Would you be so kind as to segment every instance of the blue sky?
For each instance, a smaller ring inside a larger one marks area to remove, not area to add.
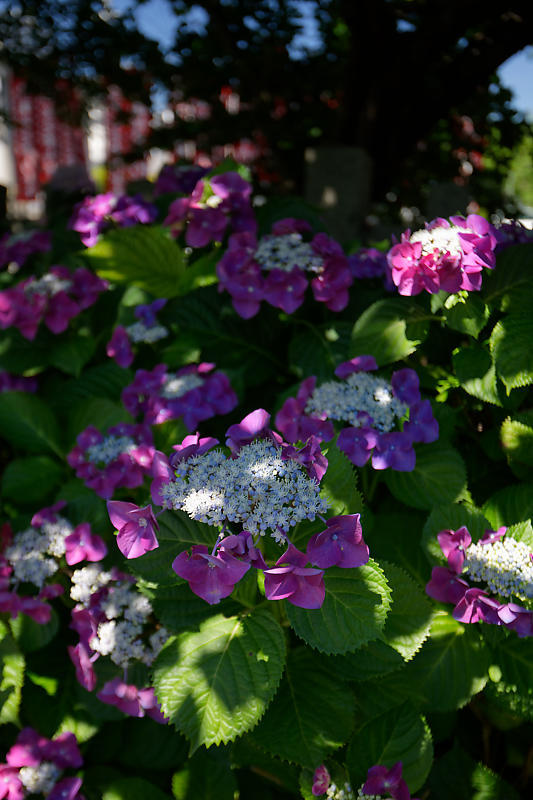
[[[533,45],[507,60],[498,70],[498,74],[503,84],[513,92],[514,106],[533,122]],[[146,35],[160,42],[163,49],[174,41],[175,24],[169,12],[170,8],[168,0],[149,0],[138,10],[137,17],[140,28]],[[130,0],[113,0],[113,5],[117,11],[121,11],[128,7]],[[198,13],[194,14],[190,21],[202,28],[202,10],[198,9]],[[306,0],[302,0],[301,7],[305,12]]]

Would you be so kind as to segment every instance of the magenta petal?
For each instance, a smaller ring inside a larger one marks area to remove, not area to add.
[[[139,557],[152,550],[158,547],[158,541],[151,525],[140,527],[137,521],[130,521],[117,533],[117,544],[120,550],[125,557],[130,559]]]
[[[111,522],[118,531],[131,520],[129,513],[138,509],[138,506],[133,503],[121,501],[108,501],[106,505]]]

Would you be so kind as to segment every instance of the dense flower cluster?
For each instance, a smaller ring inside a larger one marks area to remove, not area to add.
[[[126,368],[130,366],[134,359],[134,353],[131,344],[144,343],[152,344],[168,336],[169,332],[166,327],[158,323],[156,315],[163,308],[167,301],[163,298],[154,301],[150,304],[141,304],[134,309],[134,315],[138,321],[126,327],[119,325],[115,327],[112,337],[107,346],[106,351],[108,356],[114,359],[119,366]]]
[[[69,654],[76,668],[76,676],[81,685],[89,691],[96,689],[97,677],[93,667],[94,661],[105,655],[125,674],[132,661],[150,667],[168,637],[168,632],[154,621],[152,607],[149,600],[135,589],[133,578],[115,569],[106,572],[99,563],[75,571],[72,576],[71,598],[77,602],[72,612],[71,626],[79,635],[81,641],[74,647],[69,647]],[[97,695],[103,702],[114,705],[132,716],[143,716],[147,714],[158,721],[163,721],[151,688],[139,689],[118,677],[106,683]]]
[[[80,233],[81,242],[88,247],[95,245],[101,233],[111,227],[129,227],[139,224],[148,224],[154,222],[157,217],[157,209],[153,204],[146,202],[139,194],[133,197],[125,196],[116,197],[112,192],[85,198],[75,206],[69,224],[70,228]]]
[[[497,242],[494,229],[484,218],[471,213],[466,219],[460,216],[450,217],[450,221],[439,217],[427,224],[424,229],[412,233],[408,230],[402,234],[400,243],[395,244],[387,255],[394,284],[401,295],[415,295],[424,290],[432,294],[442,291],[454,293],[460,290],[472,291],[481,289],[482,269],[495,267],[495,248]]]
[[[0,292],[0,328],[16,327],[24,337],[30,340],[34,339],[41,320],[55,334],[65,331],[69,324],[70,320],[95,303],[99,294],[107,289],[107,282],[99,278],[87,269],[81,267],[73,271],[64,266],[53,266],[46,274],[39,278],[32,276],[20,282],[15,286]]]
[[[42,795],[49,800],[85,800],[80,791],[83,781],[77,777],[63,777],[64,770],[71,768],[78,769],[83,763],[75,735],[70,732],[65,732],[51,740],[44,737],[31,728],[24,728],[20,732],[14,745],[7,751],[5,763],[0,764],[0,797],[9,800],[24,800],[28,796]]]
[[[143,484],[144,476],[150,474],[153,457],[155,452],[151,431],[148,425],[121,423],[109,428],[106,436],[93,426],[89,426],[78,435],[77,444],[67,456],[67,463],[76,470],[76,475],[80,478],[101,497],[110,498],[117,487],[135,488]]]
[[[202,248],[213,242],[221,242],[228,228],[234,233],[255,232],[257,225],[251,202],[252,186],[236,172],[228,172],[198,181],[189,197],[178,198],[170,205],[168,214],[163,224],[169,227],[175,238],[185,229],[185,241],[188,247]]]
[[[0,392],[7,392],[16,391],[33,393],[37,391],[38,384],[36,378],[32,377],[24,377],[16,375],[13,375],[3,370],[0,370]]]
[[[310,238],[311,228],[306,221],[289,218],[276,222],[272,228],[272,233],[258,240],[253,232],[237,234],[230,237],[227,251],[217,264],[220,291],[227,290],[231,296],[234,308],[241,317],[248,319],[257,314],[262,300],[290,314],[302,305],[309,283],[316,301],[323,302],[331,311],[341,311],[348,303],[348,290],[353,280],[348,262],[340,245],[324,233],[320,233]]]
[[[13,535],[9,524],[2,528],[2,550],[0,554],[0,612],[6,612],[15,618],[20,611],[42,625],[50,621],[51,609],[46,601],[58,596],[64,591],[60,584],[47,582],[59,571],[63,557],[69,566],[85,560],[96,561],[104,557],[107,551],[106,545],[100,537],[92,533],[89,523],[82,523],[75,527],[57,512],[67,504],[63,500],[52,506],[41,510],[33,516],[30,527]],[[17,590],[22,583],[26,592],[33,590],[33,594],[18,594]]]
[[[378,368],[373,356],[359,356],[338,366],[334,373],[342,381],[330,381],[316,387],[316,378],[311,377],[302,382],[296,397],[288,398],[276,416],[276,426],[289,442],[305,441],[310,435],[324,441],[333,438],[335,431],[332,421],[348,423],[349,427],[342,428],[336,444],[356,466],[363,466],[372,457],[372,467],[378,470],[388,468],[400,471],[410,471],[415,467],[416,458],[413,442],[434,442],[438,437],[438,424],[433,415],[430,402],[420,398],[419,381],[415,372],[408,368],[393,372],[390,382],[367,373]],[[407,417],[401,431],[395,429],[399,420]]]
[[[438,535],[439,545],[448,562],[448,567],[434,567],[425,591],[437,601],[454,603],[453,617],[459,621],[467,623],[482,621],[490,624],[501,625],[516,632],[519,637],[533,636],[533,611],[514,602],[513,598],[529,601],[533,598],[533,567],[530,547],[506,535],[506,528],[502,527],[496,531],[486,531],[484,535],[476,544],[472,544],[472,538],[467,528],[463,526],[456,531],[443,529]],[[486,589],[494,592],[495,596],[489,595],[486,590],[470,586],[465,576],[475,581],[485,583]],[[510,602],[502,602],[502,598],[511,598]]]
[[[14,265],[15,269],[9,271],[15,271],[21,267],[31,255],[41,252],[46,252],[50,250],[52,242],[52,234],[48,231],[36,230],[33,230],[13,235],[8,233],[0,239],[0,267],[10,267]]]
[[[408,786],[402,777],[402,763],[398,762],[389,769],[382,765],[375,765],[368,770],[367,779],[355,795],[351,785],[345,782],[341,787],[331,782],[331,777],[325,765],[320,765],[315,771],[313,779],[312,792],[314,796],[326,796],[327,800],[385,800],[385,798],[393,798],[393,800],[417,800],[411,797]]]
[[[395,288],[393,283],[386,253],[380,251],[375,248],[362,248],[355,253],[347,257],[351,272],[353,277],[357,279],[367,279],[378,278],[382,280],[385,288],[390,291]]]
[[[352,569],[368,562],[369,552],[362,536],[359,514],[333,517],[326,521],[320,514],[327,510],[327,504],[320,495],[319,483],[327,468],[327,462],[313,436],[300,450],[287,444],[268,427],[270,415],[261,408],[228,429],[226,442],[232,453],[231,457],[215,447],[219,442],[211,438],[200,439],[198,434],[186,437],[168,460],[162,453],[155,453],[153,469],[152,500],[164,509],[184,511],[193,519],[215,526],[221,531],[211,554],[206,545],[194,545],[190,553],[181,552],[172,564],[174,572],[188,581],[193,592],[213,605],[229,595],[251,565],[264,572],[266,598],[272,600],[286,599],[293,604],[306,608],[320,608],[324,599],[323,569],[334,566]],[[122,552],[131,559],[158,546],[155,530],[158,525],[150,507],[140,508],[130,503],[111,501],[107,504],[110,517],[118,532],[117,541]],[[326,529],[310,537],[305,554],[291,544],[287,536],[289,529],[305,519],[314,520],[317,516],[325,522]],[[268,567],[256,545],[267,530],[279,544],[288,543],[288,548],[272,568]],[[230,532],[232,524],[241,530],[237,535]]]
[[[238,399],[226,375],[218,371],[214,371],[215,365],[211,363],[202,363],[198,365],[188,365],[175,372],[169,372],[166,364],[160,364],[150,371],[141,369],[137,371],[133,382],[122,391],[122,402],[132,416],[142,415],[145,424],[159,424],[171,419],[182,418],[187,429],[193,431],[199,423],[214,416],[228,413],[236,407]]]
[[[158,176],[154,189],[153,196],[157,197],[162,194],[169,193],[183,194],[188,195],[192,193],[199,180],[203,178],[209,171],[209,168],[188,164],[183,165],[173,164],[167,164],[161,170]]]

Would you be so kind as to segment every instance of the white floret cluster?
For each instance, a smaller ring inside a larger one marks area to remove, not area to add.
[[[18,777],[27,791],[32,794],[49,794],[60,776],[62,771],[54,763],[44,761],[37,766],[24,766],[19,770]]]
[[[132,583],[126,580],[122,581],[114,579],[110,572],[98,572],[90,566],[75,571],[72,577],[71,597],[81,602],[76,608],[89,606],[92,596],[106,587],[107,593],[103,592],[98,602],[98,608],[107,618],[99,623],[96,634],[89,641],[90,647],[103,656],[109,656],[114,663],[125,669],[131,660],[137,660],[148,666],[152,664],[168,637],[168,632],[162,627],[150,633],[153,626],[149,619],[153,611],[150,601],[136,590]]]
[[[331,783],[327,790],[326,795],[327,800],[355,800],[352,789],[351,785],[348,783],[344,783],[343,786],[338,786],[334,783]],[[361,795],[362,798],[367,796]]]
[[[289,272],[296,267],[302,270],[317,273],[323,270],[323,258],[315,253],[311,245],[303,241],[301,234],[295,232],[290,234],[266,236],[262,238],[255,253],[254,258],[265,270],[277,269]]]
[[[456,226],[444,227],[434,227],[430,230],[422,229],[415,232],[410,236],[409,243],[421,242],[422,246],[422,256],[432,255],[436,249],[439,255],[444,255],[447,253],[454,257],[458,257],[462,255],[463,251],[459,237],[459,232],[464,233],[471,233],[472,231],[468,229],[459,228]]]
[[[168,399],[177,399],[193,389],[197,388],[204,383],[203,379],[195,373],[189,373],[181,375],[177,375],[173,373],[168,373],[165,377],[164,383],[160,391],[160,395]]]
[[[159,324],[147,326],[142,322],[138,321],[129,326],[126,327],[126,332],[130,340],[134,343],[153,343],[166,337],[169,332],[167,328]]]
[[[89,446],[85,452],[85,456],[91,463],[108,465],[117,459],[121,454],[130,452],[137,447],[135,442],[130,436],[119,436],[109,435],[100,442]]]
[[[533,599],[533,565],[531,557],[531,548],[523,542],[517,541],[511,537],[507,536],[503,539],[489,544],[470,544],[465,553],[464,568],[469,574],[472,579],[485,582],[490,589],[501,596],[515,596],[523,600]]]
[[[62,291],[67,292],[72,286],[72,281],[60,278],[54,274],[48,273],[39,279],[35,279],[29,282],[24,288],[25,293],[31,296],[33,294],[44,294],[50,297],[53,296]]]
[[[175,479],[161,488],[165,508],[185,511],[191,518],[218,527],[232,521],[252,533],[263,535],[268,529],[278,542],[285,541],[284,533],[304,519],[314,520],[317,515],[326,511],[328,504],[319,496],[319,484],[307,476],[303,468],[293,460],[282,460],[280,449],[268,440],[259,440],[243,446],[235,458],[229,458],[220,450],[216,449],[202,455],[195,456],[179,464]]]
[[[5,549],[4,556],[13,568],[11,582],[29,582],[41,589],[45,581],[57,571],[59,567],[58,559],[65,554],[65,538],[73,532],[73,527],[68,520],[56,514],[56,522],[45,521],[40,527],[31,527],[14,535],[13,542]]]
[[[305,410],[307,414],[344,422],[354,427],[360,427],[369,423],[366,415],[370,415],[372,426],[383,433],[393,429],[397,418],[403,417],[406,413],[408,406],[395,397],[389,383],[381,378],[362,371],[349,375],[345,381],[329,381],[316,388],[307,402]]]

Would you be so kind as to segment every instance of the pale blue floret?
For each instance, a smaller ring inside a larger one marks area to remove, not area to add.
[[[315,253],[311,245],[303,241],[301,234],[294,232],[290,234],[266,236],[262,238],[254,255],[254,260],[260,264],[264,270],[278,269],[289,272],[295,267],[302,270],[318,273],[323,269],[323,258]]]
[[[87,460],[92,463],[108,465],[117,459],[123,453],[127,453],[136,448],[137,446],[133,439],[127,436],[117,436],[109,435],[102,442],[89,446],[85,453]]]

